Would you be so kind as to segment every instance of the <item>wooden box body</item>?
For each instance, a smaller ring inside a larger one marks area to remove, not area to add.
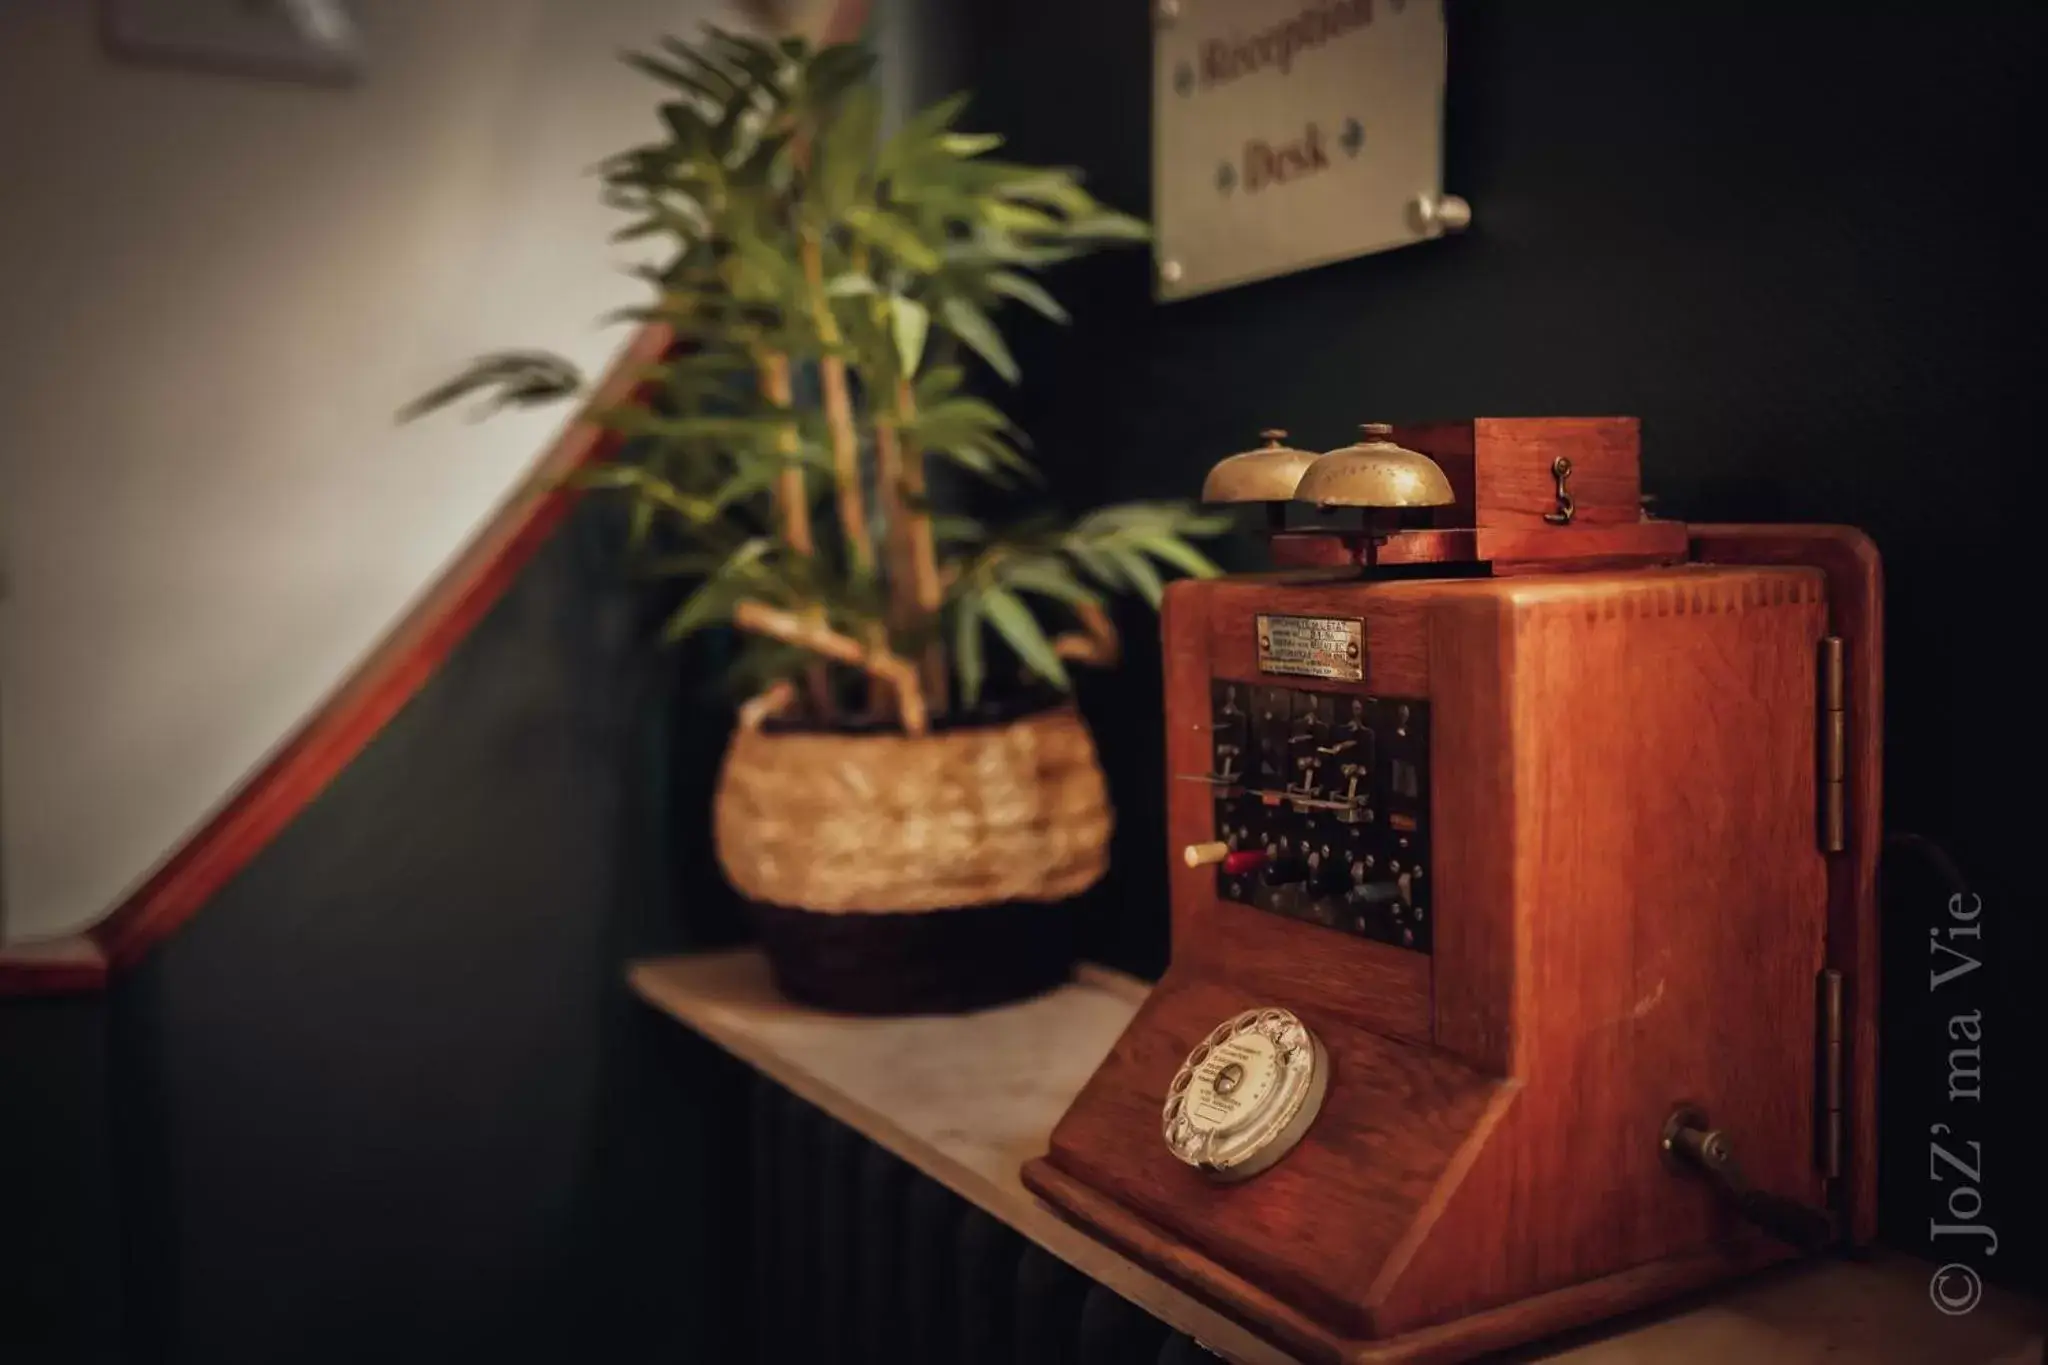
[[[1171,968],[1025,1175],[1032,1189],[1125,1251],[1312,1360],[1449,1360],[1613,1313],[1787,1254],[1736,1221],[1699,1176],[1671,1166],[1657,1139],[1674,1104],[1693,1103],[1730,1134],[1752,1182],[1787,1199],[1842,1208],[1850,1235],[1868,1237],[1876,1185],[1866,1149],[1833,1193],[1816,1161],[1817,975],[1828,965],[1848,971],[1856,1009],[1850,1141],[1874,1135],[1875,943],[1868,900],[1875,799],[1875,668],[1861,675],[1852,778],[1866,801],[1852,854],[1823,855],[1817,837],[1817,662],[1834,592],[1847,594],[1853,647],[1876,658],[1875,562],[1861,538],[1810,527],[1826,545],[1699,528],[1722,559],[1767,561],[1481,578],[1373,581],[1301,574],[1177,584],[1168,594],[1164,630],[1173,951]],[[1179,849],[1216,838],[1210,771],[1212,679],[1428,701],[1432,951],[1398,948],[1221,899],[1215,869],[1185,867]],[[1241,1184],[1216,1184],[1172,1157],[1158,1131],[1165,1089],[1184,1055],[1219,1021],[1254,1004],[1291,1008],[1323,1039],[1333,1070],[1325,1107],[1299,1146],[1270,1171]],[[1363,620],[1363,681],[1261,675],[1253,620],[1259,612]]]

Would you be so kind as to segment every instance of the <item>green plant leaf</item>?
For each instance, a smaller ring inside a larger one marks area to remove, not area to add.
[[[975,443],[948,443],[944,444],[926,444],[925,454],[946,459],[981,476],[987,481],[1000,487],[1014,486],[999,460],[985,449]]]
[[[874,145],[880,117],[879,96],[872,85],[863,85],[852,88],[837,104],[815,148],[810,178],[821,208],[828,221],[837,221],[853,203],[874,155]]]
[[[1101,207],[1081,186],[1073,173],[1055,170],[1026,171],[994,188],[996,192],[1009,199],[1039,204],[1055,209],[1071,218],[1084,217],[1099,212]]]
[[[1013,427],[1006,415],[985,400],[963,395],[943,399],[925,406],[920,412],[914,428],[919,434],[933,440],[941,440],[951,435],[1009,432]]]
[[[652,502],[659,508],[675,513],[692,525],[701,526],[711,523],[717,517],[717,510],[709,500],[687,494],[665,479],[646,469],[624,464],[604,464],[577,470],[563,481],[571,487],[626,490]]]
[[[1063,307],[1037,282],[1020,273],[1012,271],[997,271],[990,274],[986,282],[995,292],[1018,301],[1054,322],[1065,323],[1071,319]]]
[[[926,148],[932,144],[965,108],[970,97],[960,93],[930,105],[909,118],[885,144],[877,159],[878,174],[883,178],[894,176],[904,169]]]
[[[979,207],[979,217],[988,224],[1004,232],[1027,235],[1054,235],[1066,231],[1068,226],[1063,220],[1042,210],[996,198],[981,200]]]
[[[1193,546],[1174,533],[1159,533],[1145,538],[1139,542],[1142,549],[1194,578],[1214,578],[1220,571],[1217,566]]]
[[[746,88],[733,70],[698,46],[674,37],[663,37],[658,45],[706,87],[714,104],[721,107],[737,97]]]
[[[533,351],[507,351],[481,356],[453,378],[401,407],[397,420],[407,422],[476,394],[489,394],[488,400],[478,415],[483,416],[507,406],[532,406],[572,396],[584,386],[582,374],[571,362],[550,353]]]
[[[695,590],[669,618],[662,631],[663,643],[673,644],[729,615],[739,596],[747,590],[745,580],[749,572],[773,547],[766,537],[754,537],[743,543]]]
[[[1119,572],[1112,557],[1097,547],[1080,541],[1074,541],[1067,546],[1068,553],[1099,582],[1111,590],[1121,590],[1129,585],[1124,575]]]
[[[955,295],[945,299],[941,306],[940,315],[946,327],[1009,383],[1015,384],[1021,376],[1015,361],[997,330],[986,314],[965,298]]]
[[[922,238],[915,225],[899,215],[867,204],[854,204],[842,215],[846,226],[861,240],[870,246],[887,253],[909,269],[922,273],[936,272],[941,263],[938,252]]]
[[[914,392],[920,408],[932,406],[955,393],[965,380],[964,371],[956,365],[934,365],[919,376],[914,385]]]
[[[665,84],[694,93],[702,94],[716,103],[722,103],[721,97],[705,88],[694,74],[676,65],[642,53],[625,52],[620,54],[621,61],[645,75]]]
[[[962,597],[956,610],[955,621],[953,661],[960,677],[962,700],[968,708],[978,703],[985,678],[985,663],[982,646],[979,602],[975,596]]]
[[[1155,609],[1159,606],[1163,595],[1163,584],[1157,571],[1141,552],[1121,546],[1113,546],[1104,548],[1125,576]]]
[[[711,499],[711,505],[717,513],[723,514],[736,505],[764,493],[775,484],[781,473],[780,469],[766,462],[738,470],[716,490]]]
[[[673,645],[705,627],[722,620],[732,610],[734,595],[731,585],[714,578],[697,586],[665,623],[661,632],[662,643]]]
[[[623,406],[599,415],[605,425],[629,435],[641,435],[674,441],[698,440],[742,444],[758,448],[776,440],[788,425],[788,417],[775,415],[749,416],[700,415],[676,418],[664,416],[639,407]]]
[[[1081,583],[1067,565],[1056,559],[1044,558],[1013,558],[1000,561],[996,572],[1006,585],[1014,589],[1034,592],[1074,606],[1100,605],[1100,597]]]
[[[773,89],[789,60],[777,46],[706,23],[699,48],[707,60],[714,61],[746,78],[746,86],[735,80],[735,85],[744,88]]]
[[[801,83],[803,102],[814,113],[822,113],[833,105],[842,93],[867,77],[874,64],[874,55],[856,42],[827,45],[813,53],[802,74]]]
[[[736,267],[732,285],[735,294],[742,299],[761,301],[776,301],[794,296],[801,286],[801,278],[796,265],[788,255],[767,239],[749,234],[737,237],[733,243],[733,258]]]
[[[1004,137],[994,134],[978,134],[946,133],[936,139],[937,145],[946,153],[957,158],[971,158],[1003,145]]]
[[[921,304],[901,294],[891,296],[889,303],[892,334],[901,375],[912,375],[916,373],[923,356],[930,319],[929,311]]]
[[[825,291],[829,298],[845,298],[878,294],[880,288],[871,277],[864,273],[849,271],[834,278],[826,284]]]
[[[627,545],[629,551],[637,553],[644,549],[652,529],[656,507],[650,500],[637,499],[630,505]]]
[[[1003,587],[988,587],[981,595],[981,612],[1031,670],[1062,689],[1071,686],[1063,662],[1054,650],[1042,627],[1030,610],[1014,593]]]
[[[1112,211],[1104,210],[1098,214],[1073,220],[1066,224],[1065,231],[1070,237],[1110,241],[1142,242],[1151,240],[1152,234],[1150,226],[1140,219]]]

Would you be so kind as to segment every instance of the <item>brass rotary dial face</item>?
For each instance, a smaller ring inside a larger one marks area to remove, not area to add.
[[[1268,1169],[1299,1142],[1318,1112],[1327,1087],[1329,1066],[1321,1044],[1298,1018],[1285,1009],[1250,1009],[1220,1024],[1191,1052],[1172,1080],[1162,1115],[1162,1133],[1173,1155],[1219,1180],[1242,1180]]]

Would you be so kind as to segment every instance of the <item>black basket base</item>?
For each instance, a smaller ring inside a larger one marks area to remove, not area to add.
[[[778,989],[799,1003],[834,1012],[869,1015],[962,1013],[1012,1002],[1046,992],[1069,979],[1077,956],[1077,918],[1073,903],[1009,902],[912,913],[823,913],[754,903],[750,909]]]

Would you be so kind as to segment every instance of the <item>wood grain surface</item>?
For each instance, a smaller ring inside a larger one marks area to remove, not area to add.
[[[1383,566],[1427,564],[1485,563],[1495,576],[1676,563],[1686,560],[1689,538],[1685,524],[1659,519],[1622,523],[1591,523],[1566,527],[1422,528],[1394,532],[1374,547],[1368,562],[1364,536],[1346,531],[1289,531],[1270,538],[1271,561],[1279,568],[1330,568],[1362,566],[1370,562]]]

